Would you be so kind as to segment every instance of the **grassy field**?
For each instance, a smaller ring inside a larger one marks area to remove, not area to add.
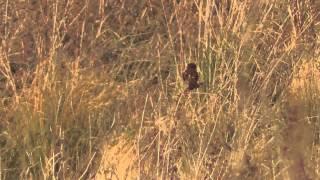
[[[0,6],[0,179],[206,179],[232,179],[300,180],[320,178],[320,45],[320,3],[315,0],[220,0],[66,0],[1,0]],[[189,91],[181,76],[188,63],[195,63],[200,76],[200,87]]]

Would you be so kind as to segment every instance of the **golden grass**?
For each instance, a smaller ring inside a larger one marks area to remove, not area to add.
[[[130,0],[115,1],[95,0],[61,1],[57,0],[25,1],[12,0],[0,2],[0,42],[0,179],[104,179],[109,177],[115,179],[318,179],[320,175],[320,138],[318,68],[319,42],[319,3],[314,1],[263,1],[247,0],[199,1]],[[186,87],[180,76],[187,64],[191,62],[197,63],[200,74],[201,88],[185,93]],[[117,79],[119,68],[126,66],[124,74],[135,76]],[[151,62],[149,67],[129,65],[131,62]]]

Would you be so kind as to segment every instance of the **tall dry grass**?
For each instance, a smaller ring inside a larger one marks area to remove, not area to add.
[[[295,1],[282,1],[226,0],[220,1],[110,0],[43,0],[39,1],[27,0],[0,1],[0,38],[1,42],[0,53],[0,179],[9,179],[161,179],[316,179],[320,177],[319,138],[320,131],[318,102],[319,90],[318,86],[319,36],[320,4],[315,0]],[[199,89],[185,93],[185,86],[180,76],[188,62],[196,62],[202,84]],[[133,65],[142,62],[149,65]]]

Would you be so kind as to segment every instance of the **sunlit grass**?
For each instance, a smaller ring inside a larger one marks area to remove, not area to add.
[[[213,1],[137,1],[52,1],[37,2],[19,1],[7,1],[0,4],[2,22],[0,35],[2,43],[0,50],[0,179],[7,179],[115,179],[303,179],[320,177],[318,98],[319,94],[318,43],[319,17],[317,4],[310,2],[296,4],[290,1],[246,1],[228,0],[217,3]],[[188,92],[180,75],[189,62],[197,63],[200,76],[200,88]]]

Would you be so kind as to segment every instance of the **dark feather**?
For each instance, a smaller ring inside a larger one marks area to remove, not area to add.
[[[199,88],[200,85],[198,84],[199,76],[198,71],[197,73],[197,68],[196,64],[192,63],[189,63],[187,66],[186,70],[182,73],[182,76],[183,80],[188,82],[188,88],[186,89],[191,90],[198,88]]]

